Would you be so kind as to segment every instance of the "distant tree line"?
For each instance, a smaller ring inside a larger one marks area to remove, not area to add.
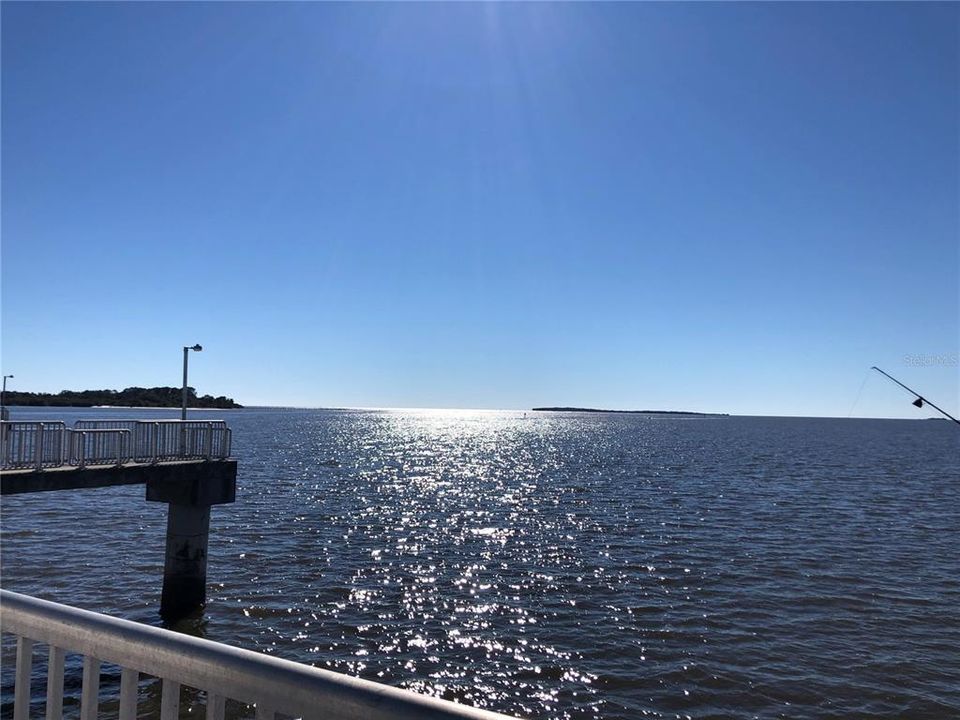
[[[150,388],[130,387],[123,390],[92,390],[76,391],[64,390],[57,394],[10,391],[5,392],[4,403],[8,406],[55,406],[88,407],[105,405],[131,407],[181,407],[182,389],[171,387],[156,387]],[[188,407],[230,409],[243,407],[231,398],[223,396],[214,397],[208,394],[198,397],[194,388],[188,386]]]

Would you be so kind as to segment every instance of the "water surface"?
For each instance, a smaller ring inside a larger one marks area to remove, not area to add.
[[[208,638],[520,716],[548,718],[945,718],[960,715],[960,433],[948,422],[766,418],[685,418],[563,413],[250,410],[204,413],[230,422],[240,466],[237,504],[213,509],[208,575],[210,600],[202,621],[183,626]],[[166,508],[145,501],[142,486],[6,497],[2,505],[2,587],[157,625]],[[174,415],[168,411],[21,409],[16,419]],[[4,663],[4,714],[9,714],[10,664]]]

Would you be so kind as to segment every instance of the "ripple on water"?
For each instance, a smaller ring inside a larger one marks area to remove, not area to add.
[[[754,418],[691,419],[563,414],[247,410],[229,414],[241,469],[237,504],[214,508],[210,551],[210,601],[204,618],[179,626],[183,631],[521,716],[566,718],[709,717],[818,718],[828,716],[939,718],[960,714],[960,628],[956,608],[960,606],[960,441],[945,423]],[[5,587],[155,624],[163,550],[164,516],[134,488],[4,498],[1,552]],[[4,700],[9,701],[8,663],[4,662]],[[68,667],[68,686],[80,676]]]

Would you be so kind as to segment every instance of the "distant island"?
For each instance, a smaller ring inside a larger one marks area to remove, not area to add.
[[[64,390],[57,394],[10,391],[5,392],[4,401],[5,406],[34,406],[85,407],[104,406],[127,407],[180,408],[182,400],[182,388],[166,387],[143,388],[139,387],[130,387],[123,390],[92,390],[76,391]],[[243,407],[232,399],[224,396],[215,397],[210,395],[197,396],[194,388],[188,386],[188,406],[194,408],[234,409]]]
[[[652,415],[693,416],[725,417],[730,416],[726,413],[708,413],[684,411],[644,410],[614,410],[590,408],[570,407],[539,407],[531,409],[533,411],[550,412],[573,412],[596,413],[608,413],[629,414]]]

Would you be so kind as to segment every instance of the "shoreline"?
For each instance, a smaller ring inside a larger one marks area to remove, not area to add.
[[[661,410],[626,410],[606,409],[571,407],[534,407],[530,411],[539,412],[570,412],[593,413],[629,414],[644,415],[655,415],[713,417],[729,417],[729,413],[710,413],[691,411]]]

